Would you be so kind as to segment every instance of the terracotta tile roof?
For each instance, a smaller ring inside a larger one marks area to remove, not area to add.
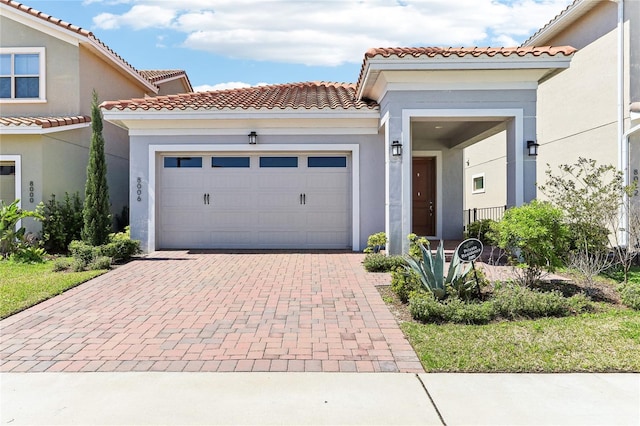
[[[483,56],[492,57],[498,55],[506,57],[516,55],[521,57],[526,56],[539,56],[546,54],[550,56],[554,56],[560,54],[568,56],[574,53],[576,49],[570,46],[544,46],[542,47],[499,47],[495,48],[489,47],[461,47],[457,48],[451,47],[447,48],[435,47],[416,47],[394,48],[373,48],[368,50],[365,55],[365,59],[372,58],[379,56],[386,58],[393,56],[400,58],[409,56],[418,57],[426,57],[433,58],[438,56],[443,57],[447,57],[456,56],[461,57],[468,56],[478,57]]]
[[[140,74],[148,80],[155,83],[155,82],[167,79],[184,76],[186,77],[186,74],[184,70],[139,70]]]
[[[5,127],[31,126],[45,128],[61,127],[70,125],[87,123],[91,123],[91,117],[87,116],[71,116],[67,117],[0,117],[0,126]]]
[[[474,57],[490,57],[501,56],[506,57],[514,55],[521,57],[527,56],[538,57],[543,55],[554,56],[561,54],[565,56],[570,56],[577,50],[570,46],[549,46],[535,47],[531,47],[447,47],[407,47],[385,48],[371,48],[365,54],[356,86],[359,89],[363,83],[368,60],[377,57],[388,58],[392,57],[400,58],[411,57],[418,58],[422,57],[427,58],[436,58],[463,57],[467,56]]]
[[[146,81],[149,81],[134,67],[126,61],[119,55],[99,39],[91,32],[82,28],[39,11],[35,9],[13,0],[0,0],[0,3],[11,7],[27,14],[58,26],[62,28],[76,33],[94,42],[110,53],[113,57],[132,72]],[[151,82],[154,87],[155,85]]]
[[[375,102],[356,100],[355,95],[355,85],[346,83],[316,82],[304,82],[214,91],[152,97],[148,98],[103,102],[100,107],[107,110],[166,110],[233,109],[374,109],[378,107]]]

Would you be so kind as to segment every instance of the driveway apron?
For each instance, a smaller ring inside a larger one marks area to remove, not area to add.
[[[423,373],[420,363],[374,286],[389,283],[389,275],[367,273],[362,266],[363,255],[358,253],[283,253],[279,252],[241,253],[162,251],[129,263],[69,291],[0,322],[0,372],[80,371],[199,371],[410,372]]]

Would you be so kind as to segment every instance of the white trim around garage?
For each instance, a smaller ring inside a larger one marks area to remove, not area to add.
[[[14,194],[15,198],[20,200],[18,203],[18,207],[22,207],[22,201],[21,182],[22,176],[21,169],[22,171],[21,162],[21,155],[12,155],[0,154],[0,161],[13,161],[15,166],[15,173]],[[21,221],[18,221],[17,228],[21,228]]]
[[[148,205],[149,212],[148,231],[148,251],[156,251],[156,158],[158,153],[177,152],[201,152],[205,153],[226,152],[343,152],[350,152],[352,160],[351,192],[352,202],[352,251],[360,251],[360,191],[359,144],[296,144],[240,145],[187,144],[170,144],[168,145],[149,145],[148,170],[149,187],[148,192],[149,196]]]

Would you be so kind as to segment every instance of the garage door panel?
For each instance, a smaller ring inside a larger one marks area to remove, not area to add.
[[[300,196],[303,192],[278,192],[267,191],[257,194],[258,203],[256,208],[261,211],[266,210],[266,211],[277,210],[289,210],[301,205]]]
[[[160,203],[161,207],[178,207],[183,208],[185,207],[190,208],[204,206],[204,191],[195,191],[173,190],[165,190],[165,196],[161,197]]]
[[[258,219],[258,213],[256,213],[238,210],[239,211],[212,212],[208,214],[209,218],[209,229],[220,231],[227,229],[234,228],[238,230],[243,230],[252,228]]]
[[[347,247],[349,244],[349,240],[347,235],[342,231],[337,231],[333,232],[329,231],[322,231],[318,232],[312,231],[307,233],[307,244],[312,248],[324,248]]]
[[[306,156],[286,153],[281,157],[298,157],[297,167],[260,166],[260,154],[247,155],[252,158],[249,164],[245,161],[243,167],[235,167],[229,164],[211,168],[211,155],[202,155],[202,169],[188,168],[159,168],[158,233],[159,248],[347,248],[351,246],[351,172],[349,167],[308,167]],[[219,155],[214,154],[216,164],[221,164]],[[203,201],[204,194],[209,194],[208,202]]]
[[[211,175],[207,176],[205,184],[207,188],[214,189],[225,189],[231,187],[239,189],[243,189],[250,190],[256,186],[256,177],[246,173],[220,171],[214,170]]]
[[[343,191],[348,189],[349,185],[348,177],[346,173],[312,173],[307,175],[305,180],[307,189],[338,190]]]
[[[227,211],[232,209],[237,210],[247,210],[256,208],[257,204],[257,201],[253,193],[249,191],[235,190],[231,192],[226,191],[224,192],[211,192],[210,197],[210,207],[215,210],[220,210]]]
[[[209,233],[209,239],[208,243],[210,247],[215,248],[250,248],[252,243],[255,239],[253,233],[249,231],[218,231]]]
[[[294,178],[299,173],[299,169],[289,169],[279,169],[275,173],[272,168],[268,170],[264,169],[259,169],[260,176],[257,186],[262,189],[267,189],[276,188],[280,189],[291,188],[300,188],[300,183],[299,179]]]
[[[303,228],[306,224],[306,220],[305,215],[299,213],[273,212],[260,212],[258,224],[262,229],[273,229],[286,231],[286,230]]]
[[[165,169],[165,175],[162,181],[163,188],[173,188],[190,189],[203,188],[205,180],[201,171],[195,172],[191,170],[186,170],[177,168],[175,169]]]
[[[317,229],[319,228],[327,230],[343,230],[349,225],[348,221],[343,212],[314,212],[307,215],[308,218],[307,223],[311,228]]]
[[[255,236],[259,247],[264,248],[298,248],[302,246],[306,246],[306,234],[301,231],[284,231],[258,231]]]
[[[208,246],[209,242],[209,237],[207,232],[201,230],[199,231],[191,231],[182,229],[176,231],[166,230],[163,236],[163,248],[203,248]]]

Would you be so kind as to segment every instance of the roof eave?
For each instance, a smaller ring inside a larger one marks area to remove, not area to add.
[[[37,135],[54,133],[79,129],[90,127],[92,123],[88,122],[89,123],[82,123],[59,126],[53,126],[47,127],[39,125],[8,125],[10,126],[0,125],[0,134],[7,135]]]

